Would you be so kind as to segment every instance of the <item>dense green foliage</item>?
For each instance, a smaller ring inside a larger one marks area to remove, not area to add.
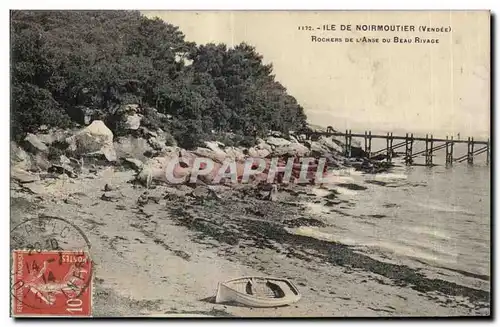
[[[271,65],[263,65],[262,58],[251,45],[243,44],[228,49],[224,44],[197,45],[186,41],[178,28],[158,19],[149,19],[134,11],[12,11],[11,16],[11,67],[12,89],[11,116],[12,136],[18,138],[26,132],[35,131],[41,125],[65,127],[78,117],[79,108],[85,107],[96,110],[109,120],[117,105],[135,103],[147,108],[156,108],[158,113],[172,116],[168,121],[154,116],[154,109],[144,119],[147,123],[168,131],[184,146],[195,146],[202,140],[211,139],[223,132],[232,132],[243,137],[261,135],[270,129],[284,132],[302,127],[306,119],[303,109],[281,84],[274,79]],[[118,123],[112,129],[119,134]]]

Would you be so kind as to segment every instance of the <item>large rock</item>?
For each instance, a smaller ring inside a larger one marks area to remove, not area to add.
[[[215,152],[224,152],[225,145],[223,143],[215,141],[205,141],[205,147]]]
[[[162,151],[166,146],[167,145],[163,142],[161,140],[159,137],[150,137],[148,140],[149,145],[155,150],[158,151]]]
[[[207,147],[199,147],[191,152],[198,156],[203,157],[210,158],[216,162],[222,163],[226,159],[231,159],[236,161],[240,161],[245,159],[246,155],[244,153],[242,148],[232,147],[224,147],[223,149],[218,146],[223,146],[223,144],[219,142],[205,142]]]
[[[49,146],[55,142],[59,142],[66,141],[64,140],[70,136],[71,136],[71,131],[65,130],[55,129],[51,129],[43,133],[39,133],[36,135],[39,140],[46,145]]]
[[[48,148],[36,135],[29,133],[28,133],[24,140],[25,141],[26,149],[32,153],[48,152]]]
[[[64,155],[60,155],[59,159],[61,164],[64,165],[70,165],[72,163],[71,159],[70,159]]]
[[[113,144],[113,134],[109,128],[105,125],[103,121],[95,120],[88,126],[76,134],[66,139],[69,146],[68,149],[74,152],[78,155],[94,155],[101,152],[108,161],[115,161],[117,157]]]
[[[33,182],[38,181],[40,180],[39,176],[28,172],[19,168],[13,168],[11,171],[11,178],[19,182],[20,183],[29,183]]]
[[[214,150],[202,147],[199,147],[194,150],[191,152],[197,156],[202,157],[209,158],[213,160],[215,162],[222,163],[228,155],[223,151],[219,149],[218,150]]]
[[[176,161],[172,163],[172,173],[174,178],[179,179],[186,179],[190,172],[190,164],[179,163],[179,155],[175,153],[170,153],[162,157],[158,157],[150,158],[143,166],[142,170],[136,175],[136,180],[145,186],[149,187],[154,182],[159,182],[176,184],[176,182],[167,178],[167,169],[170,162]]]
[[[309,155],[310,151],[307,147],[299,143],[290,143],[287,145],[277,147],[273,150],[272,154],[276,156],[300,156],[298,157]]]
[[[102,153],[106,159],[108,161],[112,162],[117,161],[117,155],[113,145],[105,145],[107,146],[103,146],[98,152]]]
[[[148,187],[154,182],[158,182],[172,184],[180,184],[188,182],[191,176],[190,176],[194,162],[200,156],[193,152],[181,149],[177,151],[172,151],[165,156],[152,158],[145,163],[142,170],[137,175],[136,180]],[[212,183],[223,165],[214,159],[213,161],[213,168],[208,174],[198,175],[197,179],[208,184]],[[243,164],[237,164],[238,176],[242,175],[244,166]],[[167,168],[170,168],[175,180],[167,178]],[[209,149],[206,149],[207,153],[212,154],[215,153]]]
[[[165,151],[165,149],[172,146],[176,147],[177,143],[174,137],[168,132],[161,130],[163,129],[158,129],[155,133],[156,135],[152,136],[156,139],[152,142],[154,142],[159,145],[161,145],[161,150],[157,150],[160,151]],[[151,144],[152,140],[150,140]]]
[[[50,161],[48,159],[46,154],[42,153],[38,153],[33,157],[35,167],[34,167],[36,171],[45,171],[52,165]]]
[[[253,147],[248,149],[248,153],[249,157],[256,158],[265,158],[272,153],[271,152],[271,151],[267,149],[262,149],[257,147]]]
[[[30,154],[25,151],[14,142],[11,142],[11,154],[10,158],[11,162],[11,167],[26,171],[36,172],[45,171],[52,165],[47,158],[47,154],[44,152],[40,152],[36,154]]]
[[[320,144],[324,146],[330,150],[341,153],[343,152],[343,148],[340,141],[337,140],[331,137],[328,137],[322,136],[316,141]]]
[[[270,155],[272,152],[273,147],[265,142],[263,139],[257,138],[257,145],[254,146],[248,149],[248,154],[250,157],[259,158],[264,158]]]
[[[230,146],[232,147],[227,147],[223,150],[226,154],[227,158],[233,159],[237,161],[241,161],[245,159],[246,156],[243,151],[244,151],[243,148],[238,148],[234,147]]]
[[[139,129],[141,121],[141,116],[137,114],[132,114],[134,115],[129,115],[126,117],[125,128],[131,130],[135,130]]]
[[[285,139],[271,136],[271,137],[266,138],[265,142],[270,145],[274,147],[280,147],[289,145],[291,142]]]
[[[307,144],[310,150],[312,155],[316,157],[322,157],[332,152],[332,149],[327,147],[323,144],[316,141],[309,141],[309,140],[304,142]]]
[[[119,158],[129,158],[127,157],[134,158],[140,160],[146,160],[145,152],[151,152],[153,149],[149,144],[147,140],[143,138],[137,138],[130,135],[126,137],[119,137],[114,144],[114,147]]]
[[[292,143],[299,143],[299,141],[295,136],[291,135],[290,134],[289,139]]]
[[[10,147],[10,154],[11,168],[17,168],[23,170],[28,170],[32,169],[33,163],[33,161],[30,155],[14,142],[11,142]]]

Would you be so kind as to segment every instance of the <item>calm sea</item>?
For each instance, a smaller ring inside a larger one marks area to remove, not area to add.
[[[329,227],[317,229],[318,234],[335,241],[353,246],[363,252],[402,264],[427,268],[431,270],[455,272],[459,271],[466,276],[480,275],[478,279],[485,280],[490,273],[490,167],[485,164],[485,155],[477,156],[474,166],[469,166],[465,163],[456,164],[449,168],[445,167],[444,153],[438,153],[434,160],[439,166],[430,168],[418,166],[408,167],[401,164],[388,173],[378,174],[363,174],[352,172],[343,178],[342,182],[365,186],[366,190],[354,190],[332,185],[340,193],[339,197],[343,202],[335,208],[345,215],[329,211],[324,208],[312,208],[329,222]],[[466,154],[466,145],[455,147],[455,155]],[[424,157],[418,158],[416,162],[424,163]]]

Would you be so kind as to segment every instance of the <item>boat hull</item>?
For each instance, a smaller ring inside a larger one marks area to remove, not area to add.
[[[260,277],[243,277],[225,282],[219,283],[215,303],[237,303],[241,305],[252,307],[259,307],[263,308],[268,307],[276,307],[289,305],[300,300],[301,295],[296,287],[292,282],[285,279]],[[245,285],[249,283],[254,287],[262,287],[262,285],[272,285],[275,290],[279,295],[277,296],[265,296],[257,294],[250,294],[242,289],[242,285]]]

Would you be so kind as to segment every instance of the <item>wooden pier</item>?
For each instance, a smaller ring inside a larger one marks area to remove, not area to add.
[[[336,131],[332,127],[328,127],[326,132],[310,132],[305,135],[309,139],[314,136],[339,136],[344,137],[345,143],[345,157],[352,157],[352,138],[364,139],[364,149],[365,157],[370,158],[383,156],[389,162],[391,162],[396,149],[405,149],[404,158],[406,165],[413,165],[416,157],[425,156],[425,166],[434,166],[433,158],[436,152],[445,149],[445,162],[447,166],[467,161],[471,166],[474,162],[474,157],[484,153],[486,154],[486,164],[490,163],[490,140],[485,141],[475,140],[472,136],[465,140],[457,140],[447,136],[445,139],[436,138],[428,134],[424,137],[414,137],[413,133],[408,133],[404,136],[396,136],[391,133],[387,133],[386,135],[374,134],[370,131],[365,131],[363,134],[359,133],[354,133],[350,130],[346,130],[345,133]],[[467,144],[467,153],[458,157],[454,157],[454,144]],[[386,139],[386,147],[376,151],[372,151],[372,139]],[[425,150],[413,152],[414,142],[425,142]]]

